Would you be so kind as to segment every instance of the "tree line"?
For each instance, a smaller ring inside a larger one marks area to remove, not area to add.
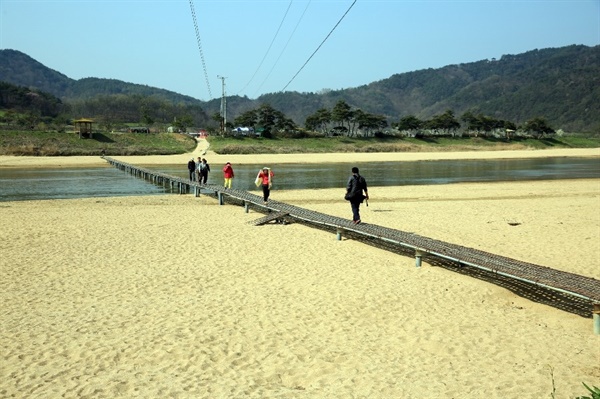
[[[386,118],[382,115],[371,114],[358,109],[353,109],[345,101],[341,100],[330,110],[322,108],[307,117],[305,124],[306,129],[320,132],[326,136],[333,135],[345,135],[350,137],[358,135],[366,137],[391,133],[415,137],[447,136],[451,137],[464,136],[485,137],[503,135],[508,139],[515,134],[522,134],[540,138],[556,132],[543,117],[537,117],[529,120],[521,126],[517,126],[514,122],[498,119],[481,113],[475,114],[471,111],[467,111],[457,118],[452,110],[448,110],[427,120],[422,120],[413,115],[402,117],[399,121],[390,123],[391,131],[386,129],[388,125]]]
[[[222,130],[223,117],[218,112],[211,117],[198,105],[171,102],[152,96],[143,96],[138,94],[102,95],[66,104],[53,95],[0,81],[0,108],[5,110],[0,120],[6,126],[27,129],[64,131],[74,114],[94,118],[99,128],[108,131],[126,129],[126,123],[136,123],[166,132],[166,126],[173,126],[179,131],[185,131],[191,127],[202,127],[214,132],[229,131],[235,126],[252,127],[256,131],[261,131],[264,138],[312,132],[319,133],[326,137],[335,135],[368,137],[387,134],[417,137],[446,136],[504,136],[509,139],[514,134],[524,134],[539,138],[556,132],[543,117],[532,118],[519,127],[513,122],[474,112],[468,111],[457,118],[452,110],[448,110],[427,120],[422,120],[413,115],[405,116],[389,125],[385,116],[374,114],[352,107],[345,100],[339,100],[332,109],[321,108],[306,118],[304,129],[298,127],[293,120],[266,102],[256,108],[243,112]]]

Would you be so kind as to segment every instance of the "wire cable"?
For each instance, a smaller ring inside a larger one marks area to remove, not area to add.
[[[238,93],[238,95],[245,90],[252,81],[256,75],[258,71],[262,65],[268,54],[269,53],[274,42],[277,37],[280,30],[294,0],[290,0],[290,2],[281,22],[266,52],[257,68],[252,76],[248,82]]]
[[[194,27],[199,51],[200,52],[201,60],[204,72],[206,83],[210,99],[212,99],[212,95],[206,65],[204,56],[202,48],[201,40],[198,26],[197,21],[193,0],[189,0]]]
[[[347,10],[336,24],[325,38],[317,48],[302,66],[280,92],[283,92],[291,83],[298,75],[322,46],[345,17],[354,5],[355,4],[357,0],[354,0],[353,2]]]
[[[289,37],[288,40],[285,45],[271,69],[263,81],[257,89],[254,94],[256,97],[256,95],[268,79],[285,51],[304,16],[312,0],[309,0],[304,10],[292,32]]]

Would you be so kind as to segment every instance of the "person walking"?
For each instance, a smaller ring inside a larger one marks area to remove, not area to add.
[[[264,204],[267,205],[270,194],[270,191],[272,186],[272,182],[274,174],[272,170],[268,167],[264,167],[258,174],[256,179],[258,183],[262,186]]]
[[[196,165],[194,159],[195,158],[191,158],[187,165],[189,173],[189,179],[190,181],[194,181],[195,179],[195,175]]]
[[[202,158],[201,162],[198,166],[198,169],[199,173],[198,172],[199,178],[198,183],[205,184],[206,184],[208,176],[208,174],[210,171],[210,167],[205,158]]]
[[[195,165],[196,169],[195,170],[196,180],[199,184],[201,181],[200,170],[200,166],[202,162],[201,159],[201,157],[198,157]]]
[[[234,177],[234,172],[230,162],[227,162],[223,169],[224,179],[224,187],[230,189],[231,189],[232,184],[232,180]]]
[[[345,199],[350,202],[353,215],[352,223],[357,224],[361,224],[360,209],[360,205],[365,199],[368,200],[369,198],[367,186],[367,183],[364,177],[360,175],[358,167],[352,167],[352,174],[348,180],[346,191]]]

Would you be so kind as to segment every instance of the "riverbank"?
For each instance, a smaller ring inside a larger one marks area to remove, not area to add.
[[[278,164],[301,163],[350,163],[357,164],[371,162],[406,162],[424,160],[494,159],[536,158],[545,157],[600,157],[600,148],[570,149],[521,150],[501,151],[472,151],[424,152],[364,153],[303,154],[257,154],[219,155],[210,150],[210,146],[208,141],[201,139],[193,152],[184,154],[172,155],[128,156],[116,156],[112,158],[136,165],[174,165],[178,164],[185,165],[192,158],[205,157],[211,165],[220,165],[229,162],[233,164],[256,164],[274,166]],[[91,156],[54,157],[0,156],[0,168],[38,168],[61,167],[100,167],[108,165],[101,157]]]
[[[300,398],[414,398],[431,396],[470,398],[576,397],[587,393],[581,382],[591,385],[600,379],[600,350],[589,319],[518,296],[506,288],[428,264],[415,268],[414,260],[348,239],[337,241],[334,234],[298,224],[254,226],[248,223],[263,216],[231,205],[221,206],[209,196],[170,195],[166,196],[7,202],[0,206],[2,310],[0,314],[0,396],[38,398],[63,397]],[[464,184],[433,186],[373,187],[369,207],[362,206],[362,220],[600,279],[600,179]],[[337,189],[281,191],[273,189],[272,198],[336,216],[350,217],[350,210]]]

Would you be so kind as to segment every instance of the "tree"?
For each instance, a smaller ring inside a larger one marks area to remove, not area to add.
[[[292,131],[296,129],[295,123],[281,112],[275,109],[270,104],[264,103],[257,109],[247,111],[235,118],[234,122],[237,126],[252,127],[256,130],[262,129],[262,135],[265,137],[272,137],[278,132],[283,132]]]
[[[186,132],[188,127],[192,126],[193,122],[193,118],[189,115],[184,115],[182,116],[177,118],[175,122],[174,121],[174,126],[178,128],[178,130],[182,132]]]
[[[255,127],[257,123],[258,119],[257,111],[255,110],[249,110],[236,117],[234,120],[234,125],[238,126],[247,127]],[[218,114],[219,116],[220,118],[220,114]]]
[[[477,137],[479,133],[481,128],[481,124],[479,118],[476,116],[470,111],[467,111],[461,115],[460,119],[464,122],[466,123],[466,125],[467,133],[471,131],[475,131],[475,137]]]
[[[460,123],[455,119],[454,114],[452,110],[446,110],[443,114],[435,116],[431,120],[426,123],[428,128],[436,130],[440,130],[445,133],[454,135],[455,130],[460,127]]]
[[[331,118],[333,122],[337,122],[339,126],[343,126],[346,121],[350,129],[350,122],[353,116],[353,112],[350,106],[343,100],[339,100],[334,107],[331,113]]]
[[[524,126],[524,129],[526,132],[533,133],[534,137],[541,138],[547,134],[554,134],[555,130],[549,126],[545,119],[540,117],[536,117],[526,122]]]
[[[380,115],[376,115],[364,112],[361,110],[355,110],[353,119],[358,125],[358,129],[364,132],[366,136],[369,136],[372,132],[380,130],[387,127],[387,121],[385,116]]]
[[[273,137],[273,129],[275,125],[277,118],[277,111],[268,104],[264,103],[257,109],[257,117],[258,115],[257,126],[264,128],[263,129],[263,135],[266,137]]]
[[[264,128],[263,129],[263,136],[268,137],[273,137],[278,132],[288,132],[296,129],[295,123],[281,112],[275,109],[270,104],[264,103],[257,109],[257,117],[258,115],[257,126]]]
[[[409,115],[403,118],[397,123],[391,125],[401,131],[405,131],[412,132],[416,133],[418,130],[422,129],[425,124],[425,122],[419,119],[413,115]]]
[[[4,116],[0,120],[1,121],[5,122],[8,126],[10,126],[18,120],[18,115],[14,110],[10,109],[8,109],[4,114]]]
[[[150,125],[154,124],[154,119],[151,115],[149,110],[147,108],[143,107],[142,110],[142,122],[145,124]]]
[[[326,135],[328,135],[328,125],[331,121],[331,112],[324,108],[322,108],[317,110],[314,114],[307,116],[305,123],[305,127],[309,130],[316,131],[320,131]]]

